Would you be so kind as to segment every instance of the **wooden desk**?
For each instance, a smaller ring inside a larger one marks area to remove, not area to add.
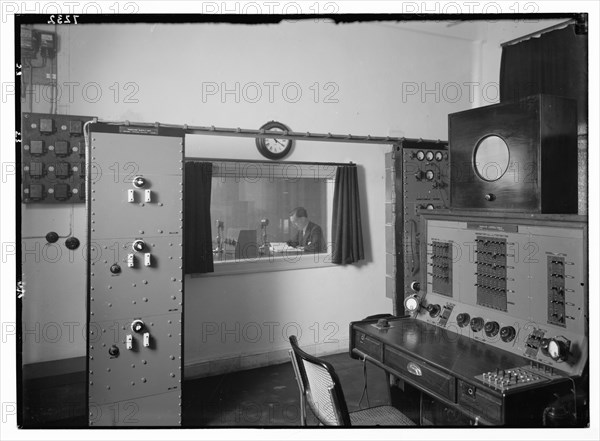
[[[565,374],[532,363],[527,359],[439,327],[411,318],[389,320],[390,328],[378,328],[376,320],[350,323],[350,355],[355,358],[364,358],[412,386],[421,392],[420,424],[425,425],[486,425],[520,427],[542,427],[544,409],[553,401],[555,392],[568,393],[571,381]],[[517,372],[524,376],[516,377]],[[510,384],[506,383],[510,377]]]

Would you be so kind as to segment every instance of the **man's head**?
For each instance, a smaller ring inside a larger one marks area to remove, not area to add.
[[[295,227],[302,230],[308,223],[308,215],[306,209],[303,207],[297,207],[291,211],[289,215],[290,221]]]

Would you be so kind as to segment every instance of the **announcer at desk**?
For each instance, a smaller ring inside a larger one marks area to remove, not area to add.
[[[288,245],[295,247],[302,248],[305,252],[320,253],[326,251],[326,246],[321,227],[313,222],[309,221],[307,210],[303,207],[297,207],[290,212],[290,222],[296,227],[298,231],[296,235],[292,240],[288,241]]]

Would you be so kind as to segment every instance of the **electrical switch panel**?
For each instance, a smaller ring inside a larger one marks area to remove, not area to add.
[[[160,426],[177,426],[181,425],[183,297],[182,245],[183,211],[183,130],[156,128],[144,134],[144,128],[95,123],[90,125],[92,155],[87,159],[120,179],[90,179],[90,240],[93,245],[89,255],[90,267],[89,313],[90,329],[88,352],[89,360],[89,426],[94,427],[120,426],[127,427]],[[116,418],[114,410],[129,406],[135,407],[135,418]]]
[[[17,134],[21,145],[22,181],[22,202],[27,203],[85,203],[85,183],[86,167],[82,161],[85,157],[85,142],[83,130],[83,124],[94,117],[52,114],[24,113],[21,122],[21,130]]]

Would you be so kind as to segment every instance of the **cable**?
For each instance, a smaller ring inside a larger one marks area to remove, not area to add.
[[[359,409],[361,408],[361,404],[364,397],[366,397],[367,403],[367,407],[370,407],[369,399],[368,394],[367,370],[367,362],[366,357],[362,359],[363,365],[363,371],[364,385],[362,393],[360,399],[358,403]]]

